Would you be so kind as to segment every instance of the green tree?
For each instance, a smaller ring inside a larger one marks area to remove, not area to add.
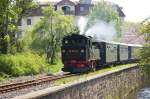
[[[38,24],[34,27],[33,34],[34,40],[32,44],[32,47],[37,50],[43,53],[44,52],[46,51],[47,53],[47,57],[49,60],[51,64],[54,64],[55,62],[57,50],[58,52],[60,49],[61,44],[61,40],[64,35],[69,33],[73,31],[75,27],[74,25],[73,18],[70,16],[65,16],[62,11],[55,11],[53,7],[50,5],[44,9],[43,12],[44,16]]]
[[[17,30],[18,30],[17,25],[18,21],[23,17],[28,15],[31,9],[35,7],[36,5],[34,1],[35,0],[1,0],[0,5],[0,47],[1,53],[5,54],[9,53],[10,49],[13,49],[10,47],[16,47],[14,48],[18,47],[16,45],[17,41],[15,37]]]
[[[145,39],[148,44],[150,41],[150,17],[146,19],[142,22],[142,34],[146,35],[145,36]]]
[[[142,30],[142,36],[143,34],[145,38],[145,42],[146,41],[144,46],[142,50],[141,51],[141,55],[140,53],[141,59],[140,64],[142,65],[145,72],[148,76],[149,77],[150,77],[149,73],[150,75],[150,17],[146,19],[146,20],[142,22],[142,27],[141,32]]]
[[[140,53],[140,57],[141,59],[140,64],[142,67],[143,71],[144,70],[143,74],[144,73],[146,79],[147,77],[148,81],[150,77],[149,73],[150,75],[150,17],[148,18],[141,23],[142,25],[141,31],[141,35],[144,35],[145,39],[145,45],[143,45],[143,47]]]
[[[114,23],[115,29],[117,30],[119,38],[121,36],[120,31],[121,33],[121,26],[120,28],[121,24],[121,20],[117,11],[115,7],[114,8],[112,4],[111,6],[108,2],[103,2],[105,1],[101,2],[94,6],[92,10],[91,11],[90,15],[89,13],[89,18],[86,26],[85,31],[92,26],[98,21],[103,21],[107,23]]]
[[[141,30],[141,25],[142,27],[141,23],[135,22],[137,23],[126,21],[124,23],[123,21],[122,28],[122,33],[129,33],[127,32],[135,34],[140,34]]]

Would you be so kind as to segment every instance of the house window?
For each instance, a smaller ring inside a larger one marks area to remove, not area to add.
[[[22,20],[21,19],[17,21],[19,22],[17,23],[19,27],[20,26],[22,25]]]
[[[63,9],[62,10],[65,12],[70,11],[71,10],[69,6],[65,6],[61,8]]]
[[[80,11],[84,11],[84,7],[80,7]]]
[[[27,25],[31,25],[31,19],[27,19]]]

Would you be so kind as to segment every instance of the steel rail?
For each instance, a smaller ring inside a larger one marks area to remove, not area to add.
[[[54,81],[59,79],[73,76],[74,76],[78,74],[64,74],[64,75],[50,76],[45,77],[33,80],[21,82],[10,84],[5,85],[1,86],[0,87],[0,94],[6,93],[18,90],[30,87],[36,86],[42,84],[40,85]]]

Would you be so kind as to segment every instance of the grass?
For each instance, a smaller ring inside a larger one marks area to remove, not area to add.
[[[4,73],[0,72],[0,81],[7,80],[9,77],[10,76]]]
[[[1,76],[0,77],[0,81],[6,80],[5,79],[5,78]]]
[[[63,65],[61,61],[62,60],[58,60],[57,64],[53,65],[49,65],[48,69],[48,73],[55,73],[61,71],[62,67],[63,69]]]
[[[111,66],[107,68],[102,69],[94,72],[91,72],[85,75],[89,76],[88,75],[90,76],[98,74],[100,74],[110,71],[117,70],[129,67],[135,66],[137,64],[123,64],[125,65],[112,66]]]
[[[58,85],[65,84],[71,82],[77,81],[77,80],[85,78],[83,79],[86,79],[88,77],[92,77],[92,76],[101,74],[105,73],[109,71],[118,70],[125,68],[130,67],[137,65],[138,64],[126,64],[124,65],[120,65],[113,67],[115,66],[113,66],[106,68],[98,70],[94,72],[90,72],[85,74],[81,74],[76,76],[65,78],[58,80],[54,82],[54,85]]]

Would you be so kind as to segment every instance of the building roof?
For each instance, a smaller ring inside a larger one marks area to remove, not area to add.
[[[30,16],[42,16],[43,15],[42,11],[42,7],[40,5],[38,8],[32,9],[31,14],[30,12]]]
[[[57,5],[61,5],[68,4],[76,7],[75,15],[83,15],[83,16],[88,14],[90,9],[90,7],[91,7],[97,3],[99,2],[93,1],[90,5],[88,4],[80,4],[80,1],[79,3],[80,0],[76,1],[66,0],[58,0],[60,1],[56,0],[58,1],[52,1],[42,2],[38,2],[39,6],[38,8],[32,10],[31,15],[32,16],[42,16],[43,15],[42,12],[42,8],[48,5],[49,4],[54,5],[56,8]],[[117,8],[117,10],[119,14],[119,16],[124,17],[125,17],[125,14],[123,12],[121,7],[120,7],[116,4],[109,2],[110,4]],[[83,12],[80,11],[79,7],[81,7],[81,6],[86,8],[85,12],[81,11]]]
[[[145,43],[144,36],[142,35],[139,36],[135,34],[129,35],[127,34],[123,36],[123,40],[122,41],[126,43],[135,44],[144,44]]]
[[[115,5],[119,14],[119,16],[124,17],[125,17],[125,15],[122,10],[122,7],[120,7],[117,5]]]
[[[63,0],[59,2],[55,5],[62,5],[67,4],[68,5],[75,6],[75,3],[69,0]]]

